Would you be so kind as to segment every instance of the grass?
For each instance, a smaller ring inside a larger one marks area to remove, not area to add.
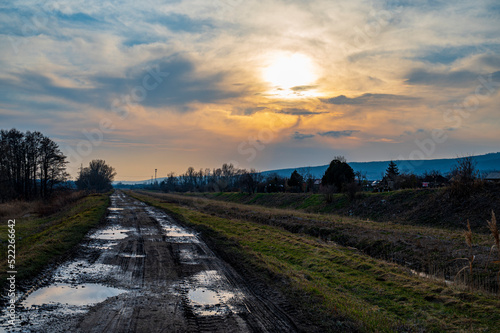
[[[225,259],[245,270],[250,270],[271,281],[280,281],[284,291],[293,296],[298,306],[309,312],[309,318],[328,331],[341,331],[340,325],[354,325],[354,329],[369,332],[422,331],[438,332],[445,331],[466,331],[497,330],[500,319],[500,300],[488,294],[472,293],[459,289],[448,287],[443,283],[410,275],[400,266],[372,258],[355,249],[345,247],[304,234],[287,232],[280,227],[249,221],[239,215],[233,218],[216,216],[204,212],[211,203],[191,207],[149,195],[133,193],[135,197],[157,207],[167,210],[183,222],[196,228],[209,236],[218,252],[225,254]]]
[[[109,194],[91,195],[79,199],[66,206],[56,213],[43,217],[27,217],[15,218],[16,252],[16,280],[20,281],[32,278],[50,263],[69,251],[80,242],[88,231],[102,220],[109,205]],[[0,288],[5,282],[7,267],[7,249],[8,231],[7,222],[10,217],[3,217],[4,221],[0,227]]]
[[[485,222],[489,217],[490,210],[500,211],[500,202],[498,198],[500,194],[500,184],[484,184],[480,190],[472,192],[470,196],[457,200],[452,195],[448,188],[432,189],[410,189],[378,193],[361,192],[356,194],[355,199],[351,200],[344,194],[333,194],[332,202],[327,203],[322,194],[302,193],[259,193],[253,194],[231,193],[191,193],[186,195],[203,197],[216,200],[237,203],[298,210],[311,213],[330,213],[347,216],[356,216],[360,218],[383,222],[392,221],[408,224],[428,226],[442,226],[449,229],[464,230],[468,219],[472,227],[476,229],[480,228],[482,233],[488,232]]]
[[[192,196],[146,192],[141,192],[167,201],[198,208],[203,211],[220,217],[244,219],[255,222],[279,227],[294,233],[303,233],[342,245],[356,248],[371,256],[405,265],[412,269],[448,279],[452,279],[463,266],[456,258],[461,258],[468,255],[468,251],[464,246],[463,229],[456,230],[441,226],[435,227],[388,222],[383,223],[364,219],[328,214],[307,213],[293,209],[279,209],[260,206],[235,203]],[[486,263],[491,247],[491,240],[489,234],[475,233],[475,246],[474,250],[477,255],[476,263],[482,265]],[[496,290],[494,279],[485,278],[480,281],[478,286],[485,290]]]

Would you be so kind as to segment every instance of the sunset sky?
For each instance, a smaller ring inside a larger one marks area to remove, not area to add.
[[[328,164],[334,155],[344,155],[348,161],[436,158],[500,151],[500,5],[499,1],[331,1],[220,0],[168,1],[65,1],[3,1],[0,6],[0,129],[38,130],[56,141],[69,158],[72,176],[79,166],[97,158],[105,160],[117,169],[117,180],[141,180],[150,178],[156,167],[161,177],[171,171],[182,174],[190,165],[197,169],[218,167],[230,161],[240,167],[262,170]]]

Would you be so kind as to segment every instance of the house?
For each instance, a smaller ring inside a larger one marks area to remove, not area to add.
[[[486,181],[491,182],[500,182],[500,172],[490,172],[485,178]]]
[[[449,182],[447,178],[442,176],[443,175],[426,175],[422,180],[422,187],[433,188],[446,186]],[[427,186],[423,185],[427,182]]]

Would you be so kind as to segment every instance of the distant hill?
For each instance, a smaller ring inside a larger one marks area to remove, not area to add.
[[[411,172],[418,175],[422,175],[427,171],[437,170],[443,174],[447,174],[453,167],[456,164],[457,158],[449,159],[415,160],[395,161],[401,172]],[[382,178],[390,161],[376,161],[372,162],[350,162],[349,164],[355,172],[359,171],[366,172],[368,180],[377,180]],[[321,178],[329,165],[321,165],[323,166],[302,167],[272,170],[262,172],[263,176],[275,173],[282,177],[289,177],[295,169],[302,175],[309,173],[315,178]],[[481,172],[486,172],[500,170],[500,152],[474,156],[477,163],[476,167]]]
[[[444,175],[448,173],[456,163],[457,158],[449,159],[415,160],[395,161],[401,172],[410,172],[421,175],[428,171],[436,170],[440,172]],[[375,161],[371,162],[350,162],[349,164],[355,172],[359,171],[366,172],[368,180],[377,180],[382,178],[390,161]],[[301,167],[263,171],[262,173],[264,176],[275,173],[282,177],[289,177],[295,169],[302,175],[309,173],[315,178],[321,178],[327,169],[328,165],[319,166]],[[474,156],[477,165],[477,169],[481,172],[496,171],[500,171],[500,152]],[[124,185],[142,184],[146,185],[151,183],[151,179],[139,181],[114,181],[113,185],[120,183]],[[157,179],[158,183],[166,179],[163,177]]]

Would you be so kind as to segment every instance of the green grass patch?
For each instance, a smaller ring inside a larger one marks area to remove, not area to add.
[[[375,259],[363,254],[356,250],[330,243],[326,243],[308,235],[292,233],[276,227],[248,221],[241,218],[230,219],[209,215],[195,209],[168,202],[149,196],[133,193],[133,196],[150,204],[173,213],[177,218],[215,239],[215,245],[219,244],[219,251],[232,251],[233,253],[226,256],[232,263],[247,263],[255,271],[267,276],[273,276],[275,280],[286,281],[284,290],[299,290],[304,298],[313,297],[315,301],[296,305],[310,307],[318,310],[311,320],[316,320],[320,326],[325,317],[346,318],[362,331],[373,332],[419,331],[439,332],[444,331],[464,331],[497,330],[500,319],[500,301],[494,296],[472,293],[448,287],[442,283],[409,275],[399,266]],[[325,329],[333,331],[339,328],[330,326]]]
[[[16,268],[17,272],[16,279],[20,281],[34,277],[38,273],[48,264],[67,252],[79,243],[90,229],[94,227],[104,218],[109,202],[109,194],[89,195],[69,205],[60,212],[41,218],[32,217],[16,218],[15,228],[16,240],[15,246],[16,254]],[[8,230],[7,223],[9,218],[5,218],[0,227],[0,290],[4,286],[7,268]]]

